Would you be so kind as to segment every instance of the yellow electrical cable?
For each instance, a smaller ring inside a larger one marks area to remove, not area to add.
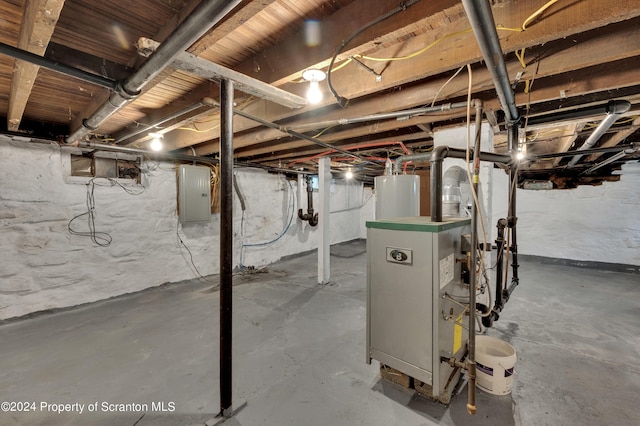
[[[194,124],[194,126],[193,128],[187,127],[181,127],[177,129],[179,130],[183,130],[190,131],[198,133],[205,133],[216,129],[220,127],[219,123],[218,125],[216,125],[207,129],[197,129]]]
[[[471,32],[471,28],[466,29],[446,35],[432,42],[423,48],[417,51],[407,55],[399,57],[383,58],[378,58],[365,55],[353,55],[354,58],[360,58],[371,61],[378,62],[388,62],[406,60],[419,56],[441,42],[447,39]],[[502,25],[497,25],[495,30],[517,32],[523,32],[530,23],[536,19],[547,9],[560,0],[551,0],[544,5],[526,19],[525,20],[520,28],[512,27],[506,27]],[[524,54],[525,50],[524,48],[520,50],[520,54],[516,50],[516,55],[522,67],[526,69],[526,64],[524,61]],[[341,69],[353,61],[349,58],[339,65],[331,70],[332,73]]]
[[[508,27],[506,27],[500,24],[497,24],[496,27],[497,30],[511,31],[514,32],[521,32],[523,31],[522,28]]]
[[[521,66],[524,70],[527,66],[524,59],[525,48],[523,48],[519,51],[517,50],[514,52],[516,57],[520,63]]]
[[[351,60],[353,59],[349,58],[346,60],[341,64],[335,67],[331,70],[332,72],[332,73],[339,70],[343,68],[347,65],[353,61]],[[359,55],[354,55],[355,57],[359,57]]]
[[[413,58],[425,52],[442,41],[463,34],[473,31],[469,27],[468,29],[449,34],[442,37],[432,42],[428,45],[421,49],[415,52],[405,56],[392,58],[375,58],[363,55],[358,55],[358,57],[369,60],[374,61],[383,62],[404,60]]]
[[[525,20],[522,25],[522,31],[525,31],[528,24],[532,22],[547,9],[554,4],[560,0],[551,0],[544,5],[526,19]]]

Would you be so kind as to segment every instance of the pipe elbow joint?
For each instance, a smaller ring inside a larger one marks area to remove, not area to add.
[[[624,100],[612,100],[607,103],[606,110],[608,114],[621,114],[626,112],[630,109],[631,105],[630,101]]]
[[[318,225],[319,221],[319,217],[317,212],[316,214],[311,216],[308,221],[310,226],[314,227]]]
[[[448,156],[449,151],[449,147],[444,145],[442,145],[434,148],[432,152],[430,161],[433,163],[434,162],[442,161],[444,158]]]

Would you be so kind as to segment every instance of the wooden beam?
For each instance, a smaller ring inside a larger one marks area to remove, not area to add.
[[[575,35],[571,40],[563,40],[530,49],[525,55],[530,65],[524,70],[514,56],[510,56],[507,65],[510,76],[515,76],[517,72],[524,71],[523,81],[558,75],[570,82],[564,74],[572,70],[584,68],[601,63],[609,63],[620,59],[640,56],[640,19],[636,18],[632,21],[613,25],[603,30],[599,29],[588,33]],[[389,95],[385,95],[383,103],[378,99],[367,101],[355,101],[346,109],[334,110],[320,117],[316,116],[313,121],[342,118],[414,107],[432,99],[449,76],[443,76],[436,79],[430,79],[427,85],[413,87],[396,92],[397,102],[392,102]],[[302,111],[293,112],[275,108],[269,108],[267,104],[258,102],[248,107],[251,113],[271,121],[277,121],[292,117]],[[216,139],[218,135],[214,132],[208,135],[188,134],[183,133],[169,136],[165,142],[174,149],[204,142],[208,139]],[[467,77],[463,74],[447,85],[439,96],[439,99],[465,95],[467,88]],[[493,82],[486,69],[475,69],[473,74],[474,88],[475,93],[493,88]],[[357,79],[349,78],[342,83],[347,89],[341,93],[348,97],[356,96],[349,87],[355,87],[357,83],[347,83],[353,80],[374,80],[364,75]],[[255,123],[245,121],[237,121],[236,131],[242,131],[256,127]],[[256,134],[256,140],[266,140],[270,137],[279,137],[275,131],[268,130],[260,135]],[[374,81],[370,81],[370,84],[365,91],[367,95],[375,92],[379,89]],[[566,96],[574,96],[572,84],[567,83],[563,89]],[[524,84],[520,84],[516,89],[520,94],[524,89]],[[528,99],[520,97],[520,105],[526,104]],[[554,98],[558,98],[562,95],[559,89]],[[534,92],[539,83],[534,83]],[[301,119],[301,124],[309,120]],[[597,91],[597,85],[592,87]]]
[[[607,93],[610,88],[606,84],[613,84],[612,76],[616,76],[624,80],[627,73],[633,73],[634,77],[629,77],[630,82],[640,77],[640,67],[636,63],[639,59],[634,58],[624,61],[620,61],[611,65],[604,65],[583,70],[567,77],[583,82],[574,84],[570,93],[579,96],[593,89],[592,85],[599,87],[599,91]],[[438,115],[416,117],[404,121],[389,120],[330,134],[319,139],[325,142],[333,142],[366,135],[373,135],[401,127],[424,125],[438,121],[464,117],[465,110],[460,110]],[[524,99],[532,103],[546,102],[550,95],[555,97],[564,85],[564,79],[559,84],[556,78],[538,80],[538,89],[529,94],[520,94],[518,99],[521,103]],[[273,143],[266,147],[258,147],[251,149],[238,151],[237,156],[241,158],[273,153],[276,157],[278,152],[294,149],[301,149],[310,145],[307,141],[287,141],[279,143]],[[565,130],[560,143],[556,151],[566,151],[577,135],[580,124],[573,123],[561,123],[562,126],[573,125],[575,129]],[[245,135],[237,135],[238,148],[247,147],[263,142],[250,133]],[[197,155],[206,155],[216,152],[216,141],[196,147]],[[499,108],[499,103],[496,98],[485,100],[485,107],[489,109]]]
[[[200,58],[188,52],[182,52],[173,60],[172,67],[186,72],[191,73],[208,80],[229,80],[234,82],[234,88],[245,93],[282,105],[289,108],[299,108],[309,104],[305,98],[295,95],[251,77],[228,68]],[[138,40],[138,49],[139,53],[145,56],[149,56],[161,45],[157,42],[144,37]]]
[[[44,55],[64,5],[64,0],[27,0],[25,4],[21,28],[17,47],[38,55]],[[8,131],[18,131],[29,98],[39,70],[39,66],[20,60],[15,60],[8,105],[7,122]]]
[[[561,137],[557,145],[555,152],[564,152],[568,151],[577,139],[579,134],[584,127],[585,123],[574,123],[574,124],[567,126],[564,136]],[[553,160],[553,167],[555,167],[559,164],[562,159],[560,157]]]

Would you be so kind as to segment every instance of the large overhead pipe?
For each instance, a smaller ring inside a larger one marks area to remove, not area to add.
[[[404,164],[408,162],[422,162],[433,161],[433,154],[436,149],[435,147],[434,150],[429,152],[399,156],[394,159],[394,166],[393,170],[394,174],[401,174]],[[507,164],[511,161],[511,157],[507,155],[480,151],[481,161],[487,161],[497,163],[502,163]],[[449,156],[453,158],[466,159],[466,151],[447,147],[449,153],[444,157]],[[474,150],[472,149],[469,154],[473,157]]]
[[[581,151],[581,155],[587,155],[605,153],[618,152],[624,150],[630,150],[639,149],[640,143],[638,142],[633,142],[633,143],[617,145],[610,147],[593,148]],[[527,156],[527,159],[534,161],[545,159],[556,158],[569,157],[575,155],[575,151],[567,151],[569,152],[564,152],[544,154],[537,155]]]
[[[583,174],[588,174],[593,172],[609,164],[619,160],[635,152],[639,149],[640,144],[636,143],[632,143],[633,148],[624,150],[596,164],[582,173]]]
[[[442,161],[447,157],[462,159],[466,159],[466,150],[441,145],[434,148],[430,155],[429,161],[431,162],[431,191],[430,195],[431,213],[431,221],[436,222],[442,222],[442,188],[443,184]],[[486,161],[508,165],[512,163],[512,157],[507,154],[499,154],[480,151],[478,156],[481,161]],[[475,150],[471,150],[470,155],[475,158]],[[400,158],[409,157],[405,156]]]
[[[489,2],[485,0],[462,0],[464,8],[480,48],[488,70],[494,82],[497,94],[508,123],[514,122],[519,119],[519,115],[516,104],[499,40],[494,19]]]
[[[175,119],[198,109],[204,106],[208,106],[201,101],[188,106],[166,116],[152,123],[142,125],[135,129],[120,136],[117,136],[114,143],[118,144],[126,141],[142,133],[150,131],[163,124],[167,122]]]
[[[624,100],[617,100],[611,101],[607,104],[607,115],[583,144],[576,151],[580,151],[586,150],[592,148],[602,136],[615,122],[621,115],[629,110],[631,106],[631,102]],[[572,168],[581,159],[584,154],[578,154],[573,157],[568,164],[567,167]]]
[[[609,103],[616,101],[610,101],[605,104],[591,106],[569,110],[535,116],[527,118],[527,124],[530,126],[534,126],[542,124],[562,122],[563,121],[573,121],[580,119],[606,114],[610,109]]]
[[[328,149],[347,155],[347,156],[356,158],[366,163],[381,166],[377,163],[373,162],[361,155],[337,147],[323,142],[318,139],[292,130],[287,128],[252,115],[235,108],[234,113],[241,116],[270,128],[275,129],[294,137],[311,142]]]
[[[53,71],[99,86],[112,90],[116,88],[117,82],[113,80],[72,67],[57,62],[21,49],[2,43],[0,43],[0,53]]]
[[[66,143],[77,143],[90,133],[98,129],[102,123],[137,97],[150,82],[172,63],[175,58],[194,43],[238,5],[242,0],[225,1],[221,0],[210,0],[201,2],[193,11],[173,32],[151,56],[144,62],[140,68],[124,81],[120,82],[107,101],[98,108],[90,117],[83,120],[82,126],[67,137]]]
[[[391,119],[395,118],[399,120],[434,112],[443,112],[467,107],[467,102],[458,102],[456,103],[447,103],[436,106],[397,111],[385,113],[374,114],[358,117],[329,120],[319,122],[296,125],[286,126],[287,129],[295,129],[299,131],[303,131],[340,125],[347,125],[371,121]]]

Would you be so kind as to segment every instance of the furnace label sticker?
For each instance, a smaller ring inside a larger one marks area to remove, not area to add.
[[[391,247],[386,247],[386,259],[388,262],[412,265],[413,258],[412,255],[412,250],[408,249],[404,249]]]
[[[439,264],[440,280],[440,288],[443,288],[447,284],[453,280],[454,276],[454,270],[455,262],[454,255],[453,253],[448,256],[440,260]]]

